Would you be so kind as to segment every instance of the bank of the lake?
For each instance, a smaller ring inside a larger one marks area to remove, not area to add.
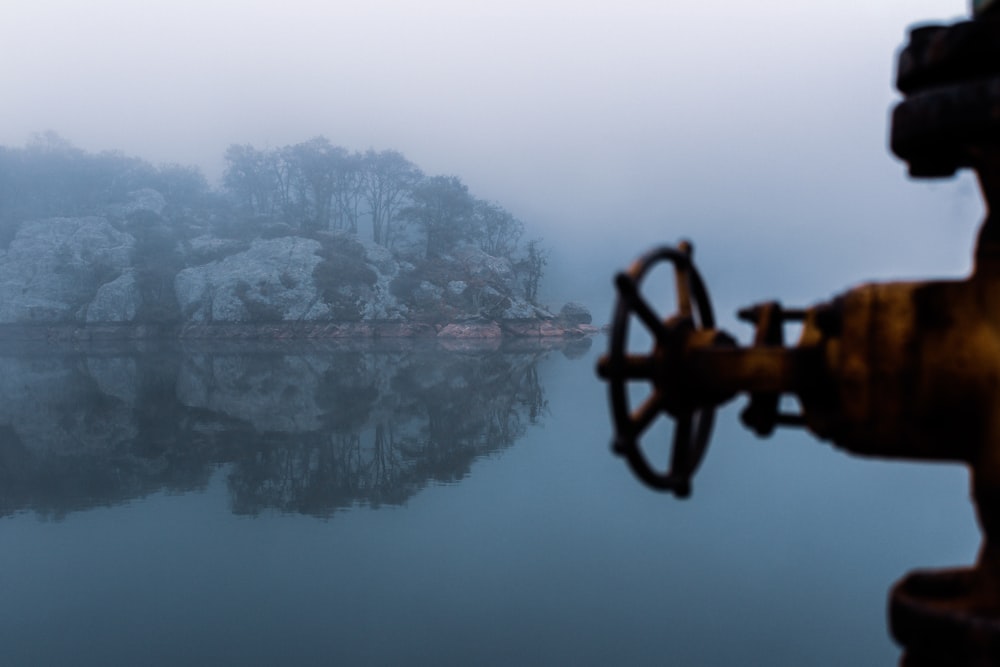
[[[593,325],[555,320],[508,321],[432,323],[383,321],[364,322],[296,322],[164,324],[135,324],[101,323],[82,325],[66,324],[0,324],[0,342],[117,341],[182,339],[187,340],[278,341],[287,340],[351,340],[368,341],[384,339],[402,340],[409,339],[426,340],[435,339],[443,343],[482,342],[490,346],[516,340],[528,346],[535,340],[557,346],[567,341],[589,338],[601,331]]]

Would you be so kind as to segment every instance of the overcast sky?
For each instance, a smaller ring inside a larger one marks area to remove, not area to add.
[[[396,148],[428,173],[459,175],[477,197],[500,202],[553,247],[551,300],[577,298],[600,310],[608,307],[611,273],[650,245],[691,237],[714,297],[724,312],[749,300],[778,297],[795,304],[823,299],[861,279],[960,275],[967,270],[981,207],[971,178],[913,183],[886,149],[887,115],[897,95],[892,86],[895,57],[912,23],[953,20],[969,13],[965,0],[883,0],[715,2],[690,1],[448,0],[256,1],[0,0],[0,91],[0,144],[22,146],[34,132],[52,130],[87,150],[117,149],[156,162],[198,164],[212,180],[221,174],[223,151],[232,142],[277,147],[321,135],[354,150]]]

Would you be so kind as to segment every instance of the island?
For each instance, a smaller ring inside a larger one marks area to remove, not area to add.
[[[458,176],[428,176],[396,150],[352,152],[322,137],[270,150],[235,144],[226,150],[223,183],[214,188],[197,167],[153,164],[118,152],[87,153],[51,132],[38,135],[24,147],[0,147],[0,339],[241,338],[255,339],[436,337],[441,339],[570,338],[589,336],[597,331],[585,306],[571,301],[556,311],[538,302],[548,254],[540,239],[527,236],[525,224],[495,202],[476,199]]]

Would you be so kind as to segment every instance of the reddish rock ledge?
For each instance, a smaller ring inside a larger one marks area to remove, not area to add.
[[[413,322],[343,322],[339,323],[297,322],[199,324],[174,325],[94,324],[0,325],[0,341],[95,341],[173,339],[210,340],[288,340],[436,338],[441,341],[496,340],[515,338],[571,339],[587,337],[600,332],[598,328],[588,324],[571,324],[553,320],[512,320],[514,321],[463,322],[436,324]]]

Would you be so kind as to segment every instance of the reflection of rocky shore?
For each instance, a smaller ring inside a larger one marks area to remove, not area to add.
[[[28,509],[55,517],[76,509],[122,502],[156,491],[185,491],[204,487],[219,464],[226,467],[234,512],[253,514],[269,509],[323,515],[357,503],[376,505],[403,502],[430,480],[455,481],[467,474],[474,459],[513,444],[544,411],[545,399],[535,365],[549,350],[525,345],[512,349],[446,351],[431,343],[397,341],[383,346],[287,344],[280,347],[240,344],[149,346],[141,342],[128,351],[23,346],[0,357],[0,515]],[[566,356],[578,356],[579,350],[566,348]]]

